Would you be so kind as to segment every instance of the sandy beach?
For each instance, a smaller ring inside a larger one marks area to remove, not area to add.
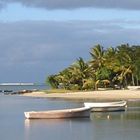
[[[47,94],[43,92],[38,92],[26,93],[21,96],[37,97],[44,98],[59,99],[63,99],[80,100],[131,100],[129,99],[133,100],[137,100],[136,99],[140,100],[140,90],[107,90],[103,91],[96,91],[80,92],[64,93],[55,93]]]

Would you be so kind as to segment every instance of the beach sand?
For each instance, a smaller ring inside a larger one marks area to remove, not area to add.
[[[80,92],[64,93],[53,93],[47,94],[43,92],[38,92],[26,93],[21,96],[37,97],[44,98],[58,99],[62,99],[77,100],[131,100],[129,99],[134,100],[138,100],[136,99],[140,100],[140,90],[106,90],[104,91],[96,91]]]

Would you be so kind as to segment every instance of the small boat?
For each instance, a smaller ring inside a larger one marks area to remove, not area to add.
[[[140,86],[128,86],[127,88],[130,90],[140,90]]]
[[[119,101],[115,102],[99,102],[101,103],[97,102],[98,103],[94,102],[95,103],[92,102],[88,103],[84,103],[84,106],[87,107],[91,107],[91,111],[99,112],[114,111],[124,111],[126,107],[127,102],[125,101]]]
[[[58,110],[42,111],[38,111],[24,112],[26,118],[29,119],[56,119],[71,118],[77,118],[86,117],[90,117],[90,112],[91,108],[89,107],[84,107],[80,108],[68,109]]]

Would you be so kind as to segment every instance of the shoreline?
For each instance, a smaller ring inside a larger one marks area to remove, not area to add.
[[[84,92],[86,91],[82,92],[83,91],[79,92],[63,93],[52,93],[48,94],[44,92],[41,91],[29,93],[25,93],[20,96],[36,97],[43,98],[56,99],[60,99],[77,100],[140,100],[140,90],[105,90],[103,91],[90,91]]]

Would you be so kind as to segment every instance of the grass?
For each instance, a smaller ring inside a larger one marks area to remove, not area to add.
[[[42,91],[48,94],[51,93],[64,93],[77,92],[79,90],[72,90],[60,89],[50,89],[48,90],[44,90]]]
[[[76,92],[80,92],[83,91],[81,92],[94,91],[92,90],[74,90],[60,89],[47,89],[42,91],[46,93],[46,94],[50,94],[53,93],[51,94],[56,93],[69,93],[74,92],[72,93]]]

